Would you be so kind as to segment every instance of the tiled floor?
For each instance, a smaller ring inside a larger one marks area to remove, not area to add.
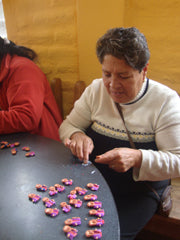
[[[173,206],[172,210],[170,214],[170,217],[176,218],[180,219],[180,178],[176,178],[178,179],[174,179],[170,182],[172,182],[173,189],[172,192]]]

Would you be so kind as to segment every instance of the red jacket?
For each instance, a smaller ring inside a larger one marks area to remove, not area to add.
[[[62,118],[60,114],[54,97],[49,84],[45,76],[42,72],[34,62],[24,57],[14,56],[7,55],[7,56],[3,58],[1,65],[0,74],[0,134],[6,134],[18,132],[29,132],[33,134],[36,134],[51,138],[60,141],[58,131],[58,129],[62,121]]]

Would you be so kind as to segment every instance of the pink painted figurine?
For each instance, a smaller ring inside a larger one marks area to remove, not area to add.
[[[35,152],[29,152],[24,155],[27,157],[31,157],[35,156]]]
[[[77,190],[72,190],[68,196],[69,199],[76,199],[77,198],[76,191]]]
[[[46,185],[36,184],[36,188],[38,191],[42,191],[43,192],[47,191],[47,186]]]
[[[56,204],[54,199],[50,199],[46,197],[45,196],[42,200],[44,204],[47,208],[49,208]]]
[[[41,198],[39,195],[32,193],[31,192],[28,196],[29,198],[33,203],[37,203]]]
[[[96,209],[98,210],[93,209],[89,211],[89,214],[92,215],[99,217],[101,217],[105,215],[104,209]]]
[[[99,185],[95,183],[96,184],[90,183],[89,184],[88,182],[87,187],[94,191],[97,191],[99,189]]]
[[[87,203],[87,205],[88,207],[98,209],[102,207],[102,203],[99,201],[91,201]]]
[[[2,149],[11,147],[10,146],[10,144],[8,142],[4,141],[1,142],[1,147],[0,148]]]
[[[100,239],[102,237],[102,233],[101,229],[96,229],[94,230],[88,230],[85,232],[85,236],[88,237],[90,237],[94,239]]]
[[[82,206],[82,201],[79,199],[70,199],[69,204],[73,205],[74,207],[79,208]]]
[[[9,144],[9,145],[11,148],[19,146],[21,144],[18,142],[14,142],[16,143]]]
[[[103,224],[104,226],[104,220],[101,218],[96,218],[98,219],[93,219],[89,221],[89,226],[94,227],[94,226],[101,227]]]
[[[62,178],[62,183],[66,185],[72,185],[73,181],[74,180],[70,179],[64,178],[63,180]]]
[[[63,212],[67,213],[71,211],[72,207],[65,202],[61,202],[60,205],[62,209]]]
[[[21,148],[23,149],[22,150],[27,152],[30,151],[30,148],[26,146],[25,146]]]
[[[74,228],[72,228],[69,226],[65,225],[63,229],[64,232],[68,234],[66,234],[67,238],[70,238],[68,239],[73,240],[73,238],[77,236],[78,230]]]
[[[76,187],[75,189],[80,196],[83,195],[85,195],[87,191],[87,189],[84,189],[80,187]]]
[[[65,187],[59,184],[55,184],[54,186],[56,190],[60,193],[64,191],[65,189]]]
[[[54,217],[58,215],[59,213],[59,209],[55,208],[46,208],[45,211],[46,215],[48,215],[52,217]]]
[[[56,191],[55,187],[51,186],[52,187],[49,187],[50,192],[49,190],[49,195],[52,196],[56,195],[58,192],[59,191]]]
[[[66,224],[64,225],[68,225],[77,226],[81,224],[81,218],[79,217],[71,217],[73,218],[66,219],[64,223]]]
[[[14,147],[11,151],[12,155],[16,155],[17,151],[16,147],[15,149]]]
[[[90,195],[85,195],[84,198],[84,200],[88,201],[91,200],[97,200],[97,195],[93,194],[88,194]]]

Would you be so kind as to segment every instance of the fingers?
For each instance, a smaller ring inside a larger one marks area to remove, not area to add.
[[[101,155],[96,156],[95,162],[105,164],[110,164],[111,162],[112,161],[116,159],[117,157],[117,155],[115,151],[113,150],[111,150]]]
[[[89,155],[90,155],[94,147],[94,145],[91,139],[90,138],[86,138],[86,139],[79,144],[78,144],[76,149],[76,153],[79,159],[85,163],[86,164],[87,164],[89,159]]]
[[[87,164],[89,159],[89,155],[92,151],[94,147],[93,140],[84,134],[79,135],[79,136],[76,135],[76,139],[75,137],[72,139],[65,139],[64,144],[67,147],[71,150],[72,154],[76,156],[82,161],[86,164]]]
[[[89,157],[89,156],[91,153],[94,147],[94,145],[91,139],[89,141],[83,144],[83,158],[82,159],[85,164],[88,163]]]
[[[70,148],[71,140],[68,138],[67,137],[64,141],[64,145],[69,148]]]
[[[119,163],[116,158],[108,158],[109,154],[105,155],[106,154],[102,154],[104,155],[96,156],[95,162],[102,164],[104,164],[108,165],[109,168],[115,171],[120,172],[121,172]]]
[[[76,141],[72,140],[71,141],[71,142],[69,146],[70,149],[73,155],[77,156],[79,159],[79,154],[77,152],[77,145]]]
[[[64,140],[64,145],[70,149],[73,155],[77,156],[76,147],[76,141],[72,140],[68,138]]]
[[[127,148],[116,148],[96,157],[95,162],[98,163],[102,164],[106,164],[112,169],[118,172],[125,172],[129,170],[130,168],[134,167],[138,167],[140,168],[142,160],[142,154],[140,150],[133,149]]]

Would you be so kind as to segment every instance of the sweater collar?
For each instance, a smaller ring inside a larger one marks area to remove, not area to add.
[[[136,102],[144,96],[147,91],[149,83],[149,80],[150,79],[146,78],[145,79],[142,86],[140,90],[136,96],[133,100],[127,103],[121,104],[124,105],[128,105],[132,104]]]

